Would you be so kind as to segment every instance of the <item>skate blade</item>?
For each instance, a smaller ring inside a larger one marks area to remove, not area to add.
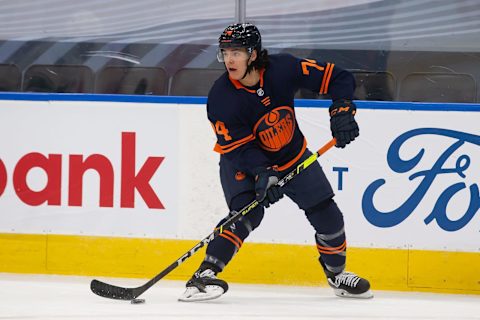
[[[224,291],[220,286],[212,285],[206,285],[206,292],[201,292],[198,288],[194,287],[188,287],[184,293],[178,299],[178,301],[183,302],[192,302],[205,301],[212,300],[218,298],[223,295]]]
[[[334,293],[339,297],[345,298],[362,299],[370,299],[374,297],[373,293],[369,290],[363,293],[359,294],[352,294],[347,292],[347,291],[340,289],[334,289]]]

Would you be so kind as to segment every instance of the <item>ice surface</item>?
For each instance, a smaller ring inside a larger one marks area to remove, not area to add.
[[[405,292],[374,291],[376,298],[368,300],[345,299],[335,297],[329,288],[275,286],[230,284],[230,291],[219,299],[207,302],[187,303],[176,302],[177,297],[184,291],[184,282],[162,280],[142,295],[147,303],[134,305],[126,301],[111,300],[94,295],[89,289],[90,277],[48,276],[0,274],[0,319],[73,319],[129,320],[142,319],[250,319],[275,320],[282,319],[329,319],[333,320],[352,319],[444,319],[452,320],[463,319],[480,319],[480,296],[438,294]],[[144,284],[143,279],[115,279],[99,278],[115,285],[135,287]]]

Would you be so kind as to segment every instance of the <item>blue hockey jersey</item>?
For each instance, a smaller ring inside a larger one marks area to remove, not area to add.
[[[255,168],[260,167],[277,166],[280,171],[286,170],[297,161],[306,149],[306,141],[296,121],[294,105],[294,96],[298,89],[303,88],[318,92],[322,94],[329,94],[333,100],[342,99],[352,99],[355,86],[355,82],[351,73],[336,66],[332,63],[322,63],[307,59],[300,59],[288,54],[269,55],[269,63],[266,69],[260,70],[260,82],[254,87],[243,86],[239,81],[229,78],[227,71],[216,81],[209,92],[207,106],[207,114],[217,137],[217,141],[214,150],[231,161],[238,170],[252,175]]]

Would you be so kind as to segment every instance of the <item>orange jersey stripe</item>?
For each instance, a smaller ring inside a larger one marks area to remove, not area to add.
[[[254,135],[252,133],[251,135],[224,146],[221,146],[221,145],[217,143],[214,148],[214,151],[219,152],[217,153],[223,154],[227,153],[255,139]]]
[[[323,94],[323,91],[325,86],[325,82],[326,76],[330,68],[330,63],[327,63],[327,65],[324,71],[324,74],[322,80],[321,86],[319,92],[321,94]]]
[[[329,83],[333,69],[334,64],[330,63],[327,63],[322,81],[321,87],[319,93],[322,94],[326,94],[328,89]]]
[[[229,77],[229,79],[235,87],[237,89],[242,89],[255,94],[256,92],[256,90],[246,88],[240,81],[233,79]],[[261,71],[260,69],[260,88],[263,88],[263,84],[264,82],[263,77],[265,70],[266,69],[262,69]]]
[[[287,163],[280,166],[278,166],[278,171],[283,171],[288,169],[294,164],[298,161],[305,151],[307,146],[307,142],[305,138],[303,144],[301,151],[291,160]]]
[[[324,93],[327,94],[330,81],[333,71],[334,65],[332,62],[331,66],[328,76],[326,83],[326,85],[324,89]]]
[[[264,76],[265,69],[261,69],[263,70],[260,70],[260,87],[263,88],[264,84],[264,79],[263,74]]]

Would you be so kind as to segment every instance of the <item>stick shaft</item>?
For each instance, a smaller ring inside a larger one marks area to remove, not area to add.
[[[199,242],[174,262],[158,274],[143,285],[136,288],[124,288],[112,285],[96,280],[92,280],[91,285],[91,290],[96,294],[103,297],[122,300],[131,300],[136,298],[142,294],[156,283],[167,275],[203,247],[213,240],[226,229],[228,228],[259,205],[259,201],[255,200],[238,211],[229,212],[230,218],[217,228],[210,234]],[[282,187],[300,173],[313,163],[322,155],[336,144],[335,137],[327,143],[309,157],[299,164],[291,171],[276,184]]]

